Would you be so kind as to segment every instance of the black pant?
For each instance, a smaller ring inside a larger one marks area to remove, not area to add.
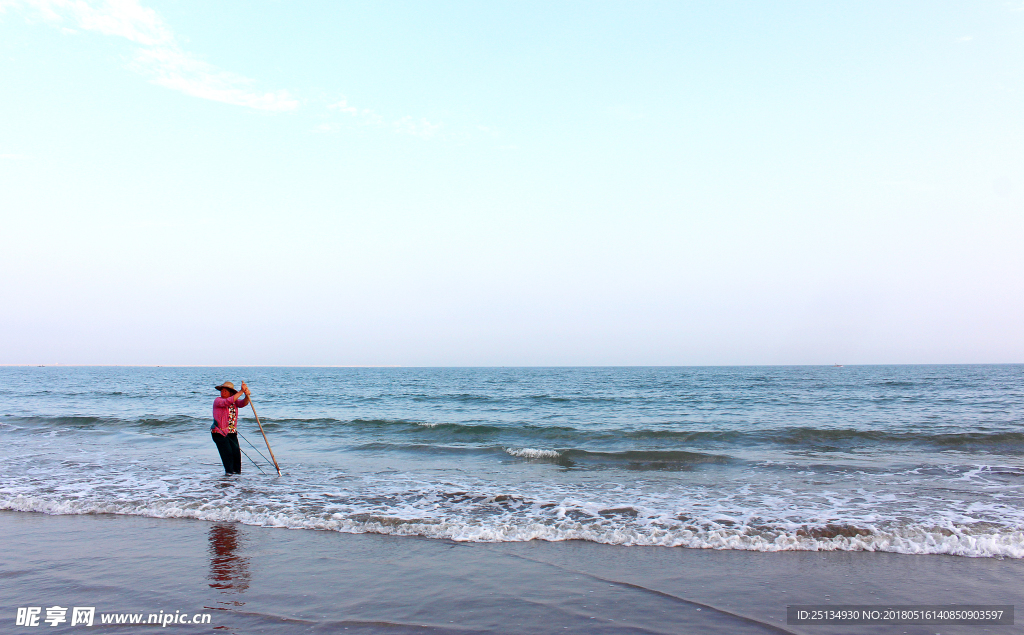
[[[230,433],[223,435],[213,432],[211,434],[214,441],[220,454],[225,470],[227,474],[241,474],[241,453],[236,433]]]

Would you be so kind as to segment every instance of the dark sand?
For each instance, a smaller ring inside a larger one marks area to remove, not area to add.
[[[786,626],[786,604],[1013,604],[1024,608],[1024,561],[873,553],[768,553],[608,546],[583,542],[477,544],[415,538],[262,528],[238,524],[101,515],[67,516],[0,511],[2,546],[0,568],[0,633],[131,632],[337,633],[796,633],[817,634],[906,633],[911,634],[1024,633],[1022,625],[979,627],[949,626]],[[96,626],[16,627],[17,606],[97,606]],[[128,612],[212,613],[211,625],[100,627],[98,613]]]

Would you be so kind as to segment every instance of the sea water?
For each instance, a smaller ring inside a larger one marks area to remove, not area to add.
[[[234,368],[0,367],[0,509],[66,514],[117,514],[229,521],[265,526],[423,536],[464,541],[584,540],[619,545],[758,550],[863,550],[984,557],[1024,557],[1024,365],[952,366],[525,368]],[[241,412],[243,475],[225,476],[209,432],[217,383],[244,380],[251,385],[254,403],[283,474],[278,477],[250,408]]]

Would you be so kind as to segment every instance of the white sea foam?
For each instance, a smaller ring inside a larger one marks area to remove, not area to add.
[[[505,452],[512,456],[522,458],[557,458],[561,456],[559,452],[554,450],[527,448],[505,448]]]
[[[1024,532],[965,531],[951,532],[945,529],[911,526],[861,535],[816,537],[778,530],[756,531],[748,527],[688,528],[627,527],[563,518],[559,521],[511,523],[496,517],[490,522],[376,516],[354,519],[338,513],[308,516],[285,511],[270,511],[261,506],[238,509],[212,502],[191,504],[163,503],[135,504],[124,502],[94,502],[75,500],[59,500],[19,495],[0,499],[0,510],[47,513],[56,515],[77,514],[117,514],[164,518],[187,518],[218,522],[238,522],[255,526],[414,536],[469,542],[502,542],[583,540],[613,545],[682,547],[700,549],[730,549],[767,552],[790,551],[870,551],[912,554],[937,554],[976,557],[1024,558]]]

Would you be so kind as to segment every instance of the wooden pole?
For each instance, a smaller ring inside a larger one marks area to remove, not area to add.
[[[273,453],[261,424],[250,396],[249,400],[249,404],[253,412],[262,435],[268,448],[269,453],[277,471],[278,475],[281,476],[281,472]]]

